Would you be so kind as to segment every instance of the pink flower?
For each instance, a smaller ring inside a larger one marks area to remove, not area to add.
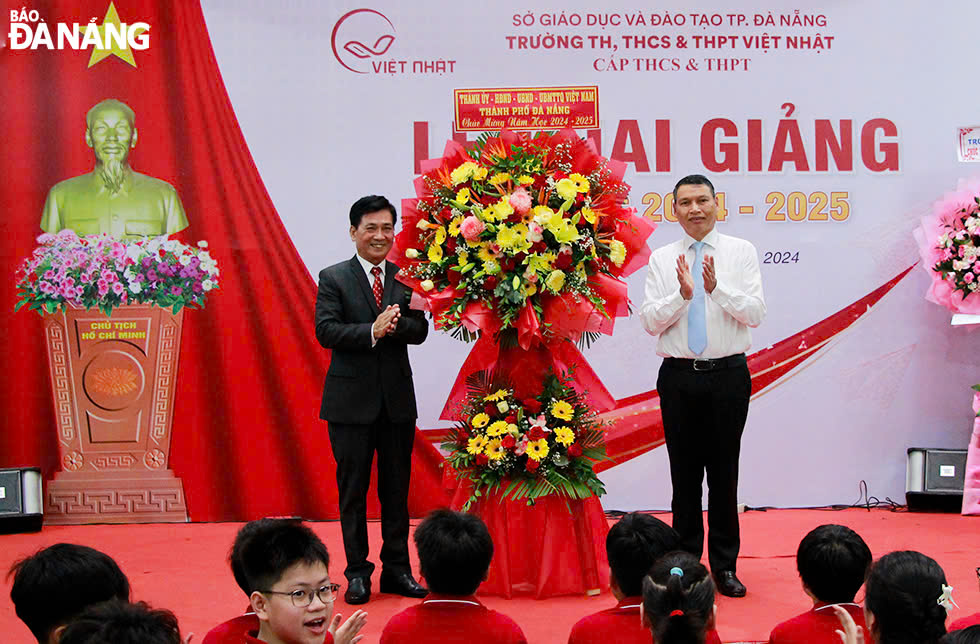
[[[178,286],[173,286],[171,289],[171,294],[175,296],[178,296],[182,294],[182,288]]]
[[[112,286],[113,292],[117,295],[121,295],[125,292],[125,288],[123,286],[120,282],[116,281]]]
[[[476,241],[481,233],[485,230],[485,226],[483,222],[479,220],[476,216],[470,215],[465,218],[462,223],[460,229],[464,238],[469,241]]]
[[[523,187],[514,191],[509,198],[509,203],[519,215],[525,215],[531,208],[532,201],[530,196]]]
[[[55,240],[55,236],[49,233],[44,233],[36,239],[39,244],[46,245],[52,244]]]
[[[972,269],[974,273],[980,273],[980,261],[978,261],[973,264]]]
[[[973,273],[971,272],[966,272],[963,277],[963,281],[968,284],[972,283],[974,281],[975,277]]]
[[[540,242],[543,237],[543,227],[537,223],[532,221],[528,225],[527,241],[533,243]]]

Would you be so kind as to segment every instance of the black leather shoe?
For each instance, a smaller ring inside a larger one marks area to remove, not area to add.
[[[370,597],[371,589],[371,582],[369,577],[355,577],[348,582],[348,586],[344,596],[344,601],[350,605],[357,605],[367,603]]]
[[[723,571],[714,575],[717,589],[723,595],[730,597],[744,597],[746,594],[746,588],[737,577],[734,571]]]
[[[380,579],[380,591],[384,593],[390,593],[413,598],[423,598],[428,594],[429,590],[422,586],[408,573],[400,573],[386,576],[383,572]]]

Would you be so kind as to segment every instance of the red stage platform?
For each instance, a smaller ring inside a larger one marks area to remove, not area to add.
[[[745,599],[718,598],[719,633],[725,642],[764,641],[773,625],[808,608],[808,600],[801,590],[795,567],[795,552],[800,539],[810,529],[825,522],[851,526],[865,538],[876,557],[896,549],[917,549],[935,558],[943,567],[961,608],[952,612],[953,620],[980,610],[980,595],[974,570],[980,562],[977,537],[980,533],[980,517],[856,510],[780,510],[742,514],[743,544],[738,573],[750,590]],[[131,580],[134,598],[175,611],[184,633],[196,632],[196,642],[214,625],[237,614],[247,604],[244,596],[235,584],[225,558],[239,523],[159,524],[120,526],[52,526],[37,534],[0,536],[0,571],[5,572],[16,559],[57,541],[82,543],[102,550],[114,557]],[[532,643],[563,643],[573,623],[584,615],[615,604],[607,589],[596,597],[572,596],[547,599],[484,597],[483,602],[514,617]],[[366,608],[369,614],[365,642],[375,642],[387,619],[416,601],[390,595],[375,594]],[[32,636],[17,618],[9,601],[9,580],[4,579],[0,604],[0,639],[7,644],[34,644]],[[333,580],[342,581],[343,557],[339,522],[314,523],[313,527],[326,543],[334,559],[330,565]],[[380,543],[379,524],[369,524],[374,558]],[[334,610],[348,615],[352,609],[339,601]],[[669,513],[657,516],[670,523]]]

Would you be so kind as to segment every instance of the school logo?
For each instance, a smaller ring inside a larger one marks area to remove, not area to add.
[[[333,29],[331,37],[332,50],[339,63],[345,68],[356,73],[370,73],[373,61],[387,52],[395,40],[395,28],[389,19],[383,14],[375,10],[362,8],[348,12],[338,20]]]

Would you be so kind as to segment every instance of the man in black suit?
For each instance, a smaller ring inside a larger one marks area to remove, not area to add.
[[[409,518],[407,504],[417,409],[407,344],[420,344],[427,336],[428,324],[422,312],[409,309],[411,289],[394,279],[399,267],[385,259],[393,244],[396,210],[384,196],[366,196],[355,202],[350,211],[350,235],[357,252],[354,257],[320,271],[315,317],[316,337],[322,346],[332,350],[322,401],[320,417],[328,422],[328,431],[337,467],[340,515],[347,565],[345,572],[349,584],[344,599],[349,604],[362,604],[369,601],[374,564],[368,560],[366,501],[374,452],[378,454],[378,493],[381,506],[382,537],[380,590],[410,597],[423,597],[429,592],[412,578],[408,548]]]

